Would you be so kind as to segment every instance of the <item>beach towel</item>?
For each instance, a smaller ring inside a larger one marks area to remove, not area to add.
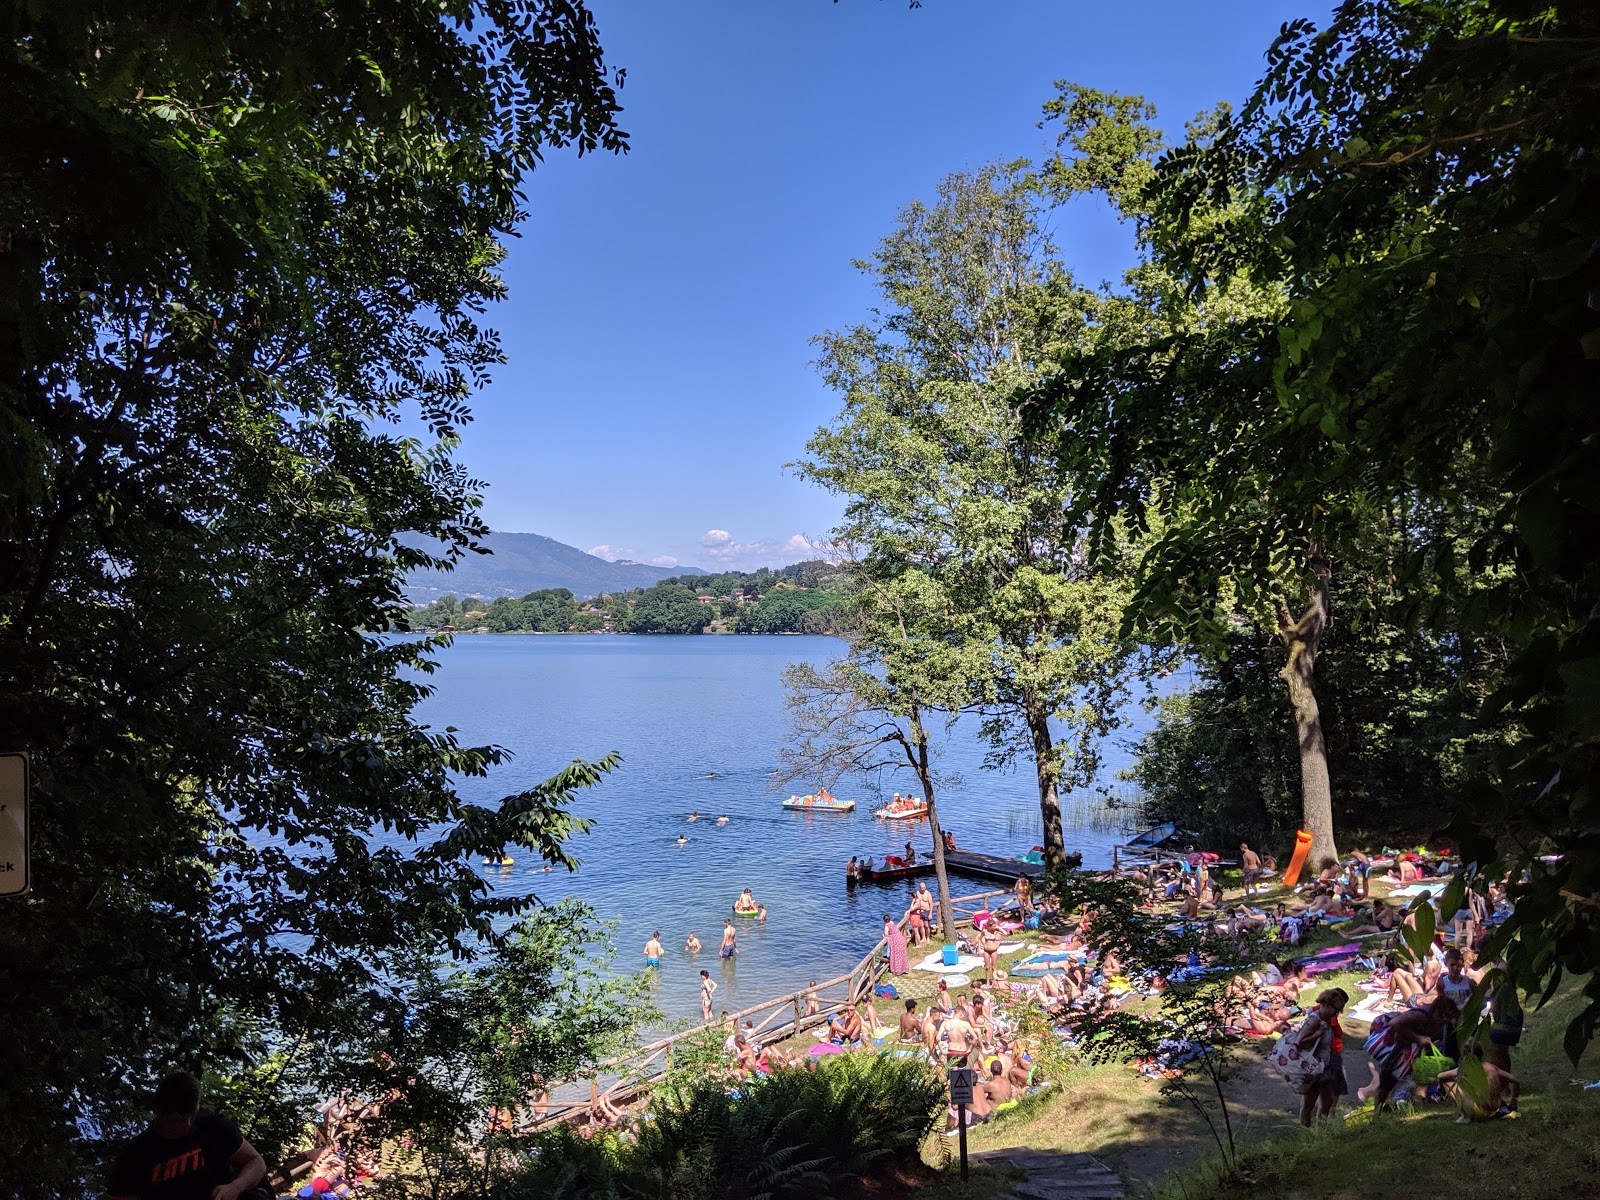
[[[980,956],[966,955],[959,955],[954,964],[948,965],[943,962],[942,954],[932,954],[917,964],[915,969],[946,976],[983,969],[983,960]]]

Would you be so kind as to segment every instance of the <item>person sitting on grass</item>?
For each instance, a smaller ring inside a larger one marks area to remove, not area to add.
[[[844,1044],[858,1044],[862,1041],[863,1033],[863,1023],[861,1015],[856,1008],[852,1007],[844,1010],[840,1017],[840,1022],[838,1030],[843,1039]]]
[[[908,998],[905,1002],[905,1012],[899,1017],[899,1041],[903,1044],[914,1044],[921,1043],[924,1037],[923,1022],[916,1014],[917,1000]]]
[[[1488,1093],[1481,1099],[1473,1097],[1461,1083],[1459,1067],[1441,1071],[1436,1080],[1446,1088],[1461,1110],[1457,1123],[1481,1122],[1512,1114],[1515,1110],[1521,1086],[1515,1076],[1489,1062],[1483,1062],[1482,1066],[1488,1083]]]
[[[990,1077],[980,1088],[984,1093],[991,1116],[999,1106],[1015,1099],[1015,1089],[1008,1075],[1004,1062],[998,1057],[990,1063]]]

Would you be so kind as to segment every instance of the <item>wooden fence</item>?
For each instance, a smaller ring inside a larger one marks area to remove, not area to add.
[[[724,1034],[729,1027],[720,1020],[700,1024],[599,1064],[589,1080],[588,1096],[569,1094],[582,1087],[584,1080],[569,1081],[552,1088],[550,1101],[534,1106],[531,1116],[518,1124],[518,1132],[529,1132],[583,1117],[600,1098],[618,1106],[632,1101],[662,1079],[670,1068],[673,1048],[682,1042],[704,1036],[709,1029]],[[765,1043],[781,1042],[826,1024],[828,1017],[868,998],[887,972],[887,959],[881,955],[886,943],[882,937],[849,972],[729,1015],[735,1029]],[[972,917],[994,897],[1011,895],[1009,889],[995,889],[951,899],[955,926],[970,925]],[[806,1014],[806,995],[814,992],[819,1003],[816,1012]],[[744,1031],[741,1022],[754,1021],[753,1030]],[[897,922],[904,932],[906,917]]]

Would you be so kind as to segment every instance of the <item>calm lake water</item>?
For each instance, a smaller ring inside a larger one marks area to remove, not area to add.
[[[509,867],[482,868],[495,887],[549,901],[580,897],[617,925],[618,969],[642,968],[642,944],[658,928],[668,952],[653,980],[657,1003],[671,1020],[698,1014],[698,971],[706,967],[718,982],[717,1007],[733,1011],[847,970],[877,940],[885,912],[903,913],[913,884],[845,886],[843,866],[851,854],[882,856],[912,839],[920,854],[931,848],[926,822],[877,821],[874,802],[913,785],[905,773],[841,781],[835,792],[859,801],[853,814],[793,813],[779,807],[792,788],[773,790],[773,772],[788,731],[781,675],[789,662],[826,663],[843,649],[834,638],[721,636],[680,637],[469,635],[443,652],[433,694],[417,714],[430,726],[457,726],[464,744],[498,744],[516,756],[487,779],[463,782],[467,799],[488,800],[532,786],[574,759],[621,752],[621,767],[581,797],[575,810],[596,824],[570,846],[583,865],[575,872],[538,873],[528,854]],[[973,722],[942,742],[941,769],[956,776],[940,793],[941,820],[965,848],[1007,857],[1022,853],[1039,840],[1040,821],[1032,772],[985,772]],[[724,917],[745,886],[770,910],[766,924],[737,918],[740,954],[725,964],[715,954]],[[1073,825],[1069,812],[1067,846],[1083,851],[1086,866],[1108,865],[1117,833]],[[1104,782],[1128,760],[1126,732],[1107,750]],[[952,877],[956,895],[998,885]],[[707,948],[691,957],[681,947],[692,929]],[[1150,720],[1135,704],[1128,714],[1137,731]],[[726,827],[712,824],[718,813],[731,817]],[[691,809],[707,817],[686,823]]]

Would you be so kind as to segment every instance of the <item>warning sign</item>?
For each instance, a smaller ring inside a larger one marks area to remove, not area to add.
[[[954,1106],[971,1105],[976,1073],[972,1068],[962,1067],[950,1069],[949,1077],[950,1103]]]
[[[19,753],[0,753],[0,897],[26,895],[30,886],[28,812],[30,778],[28,755]]]

